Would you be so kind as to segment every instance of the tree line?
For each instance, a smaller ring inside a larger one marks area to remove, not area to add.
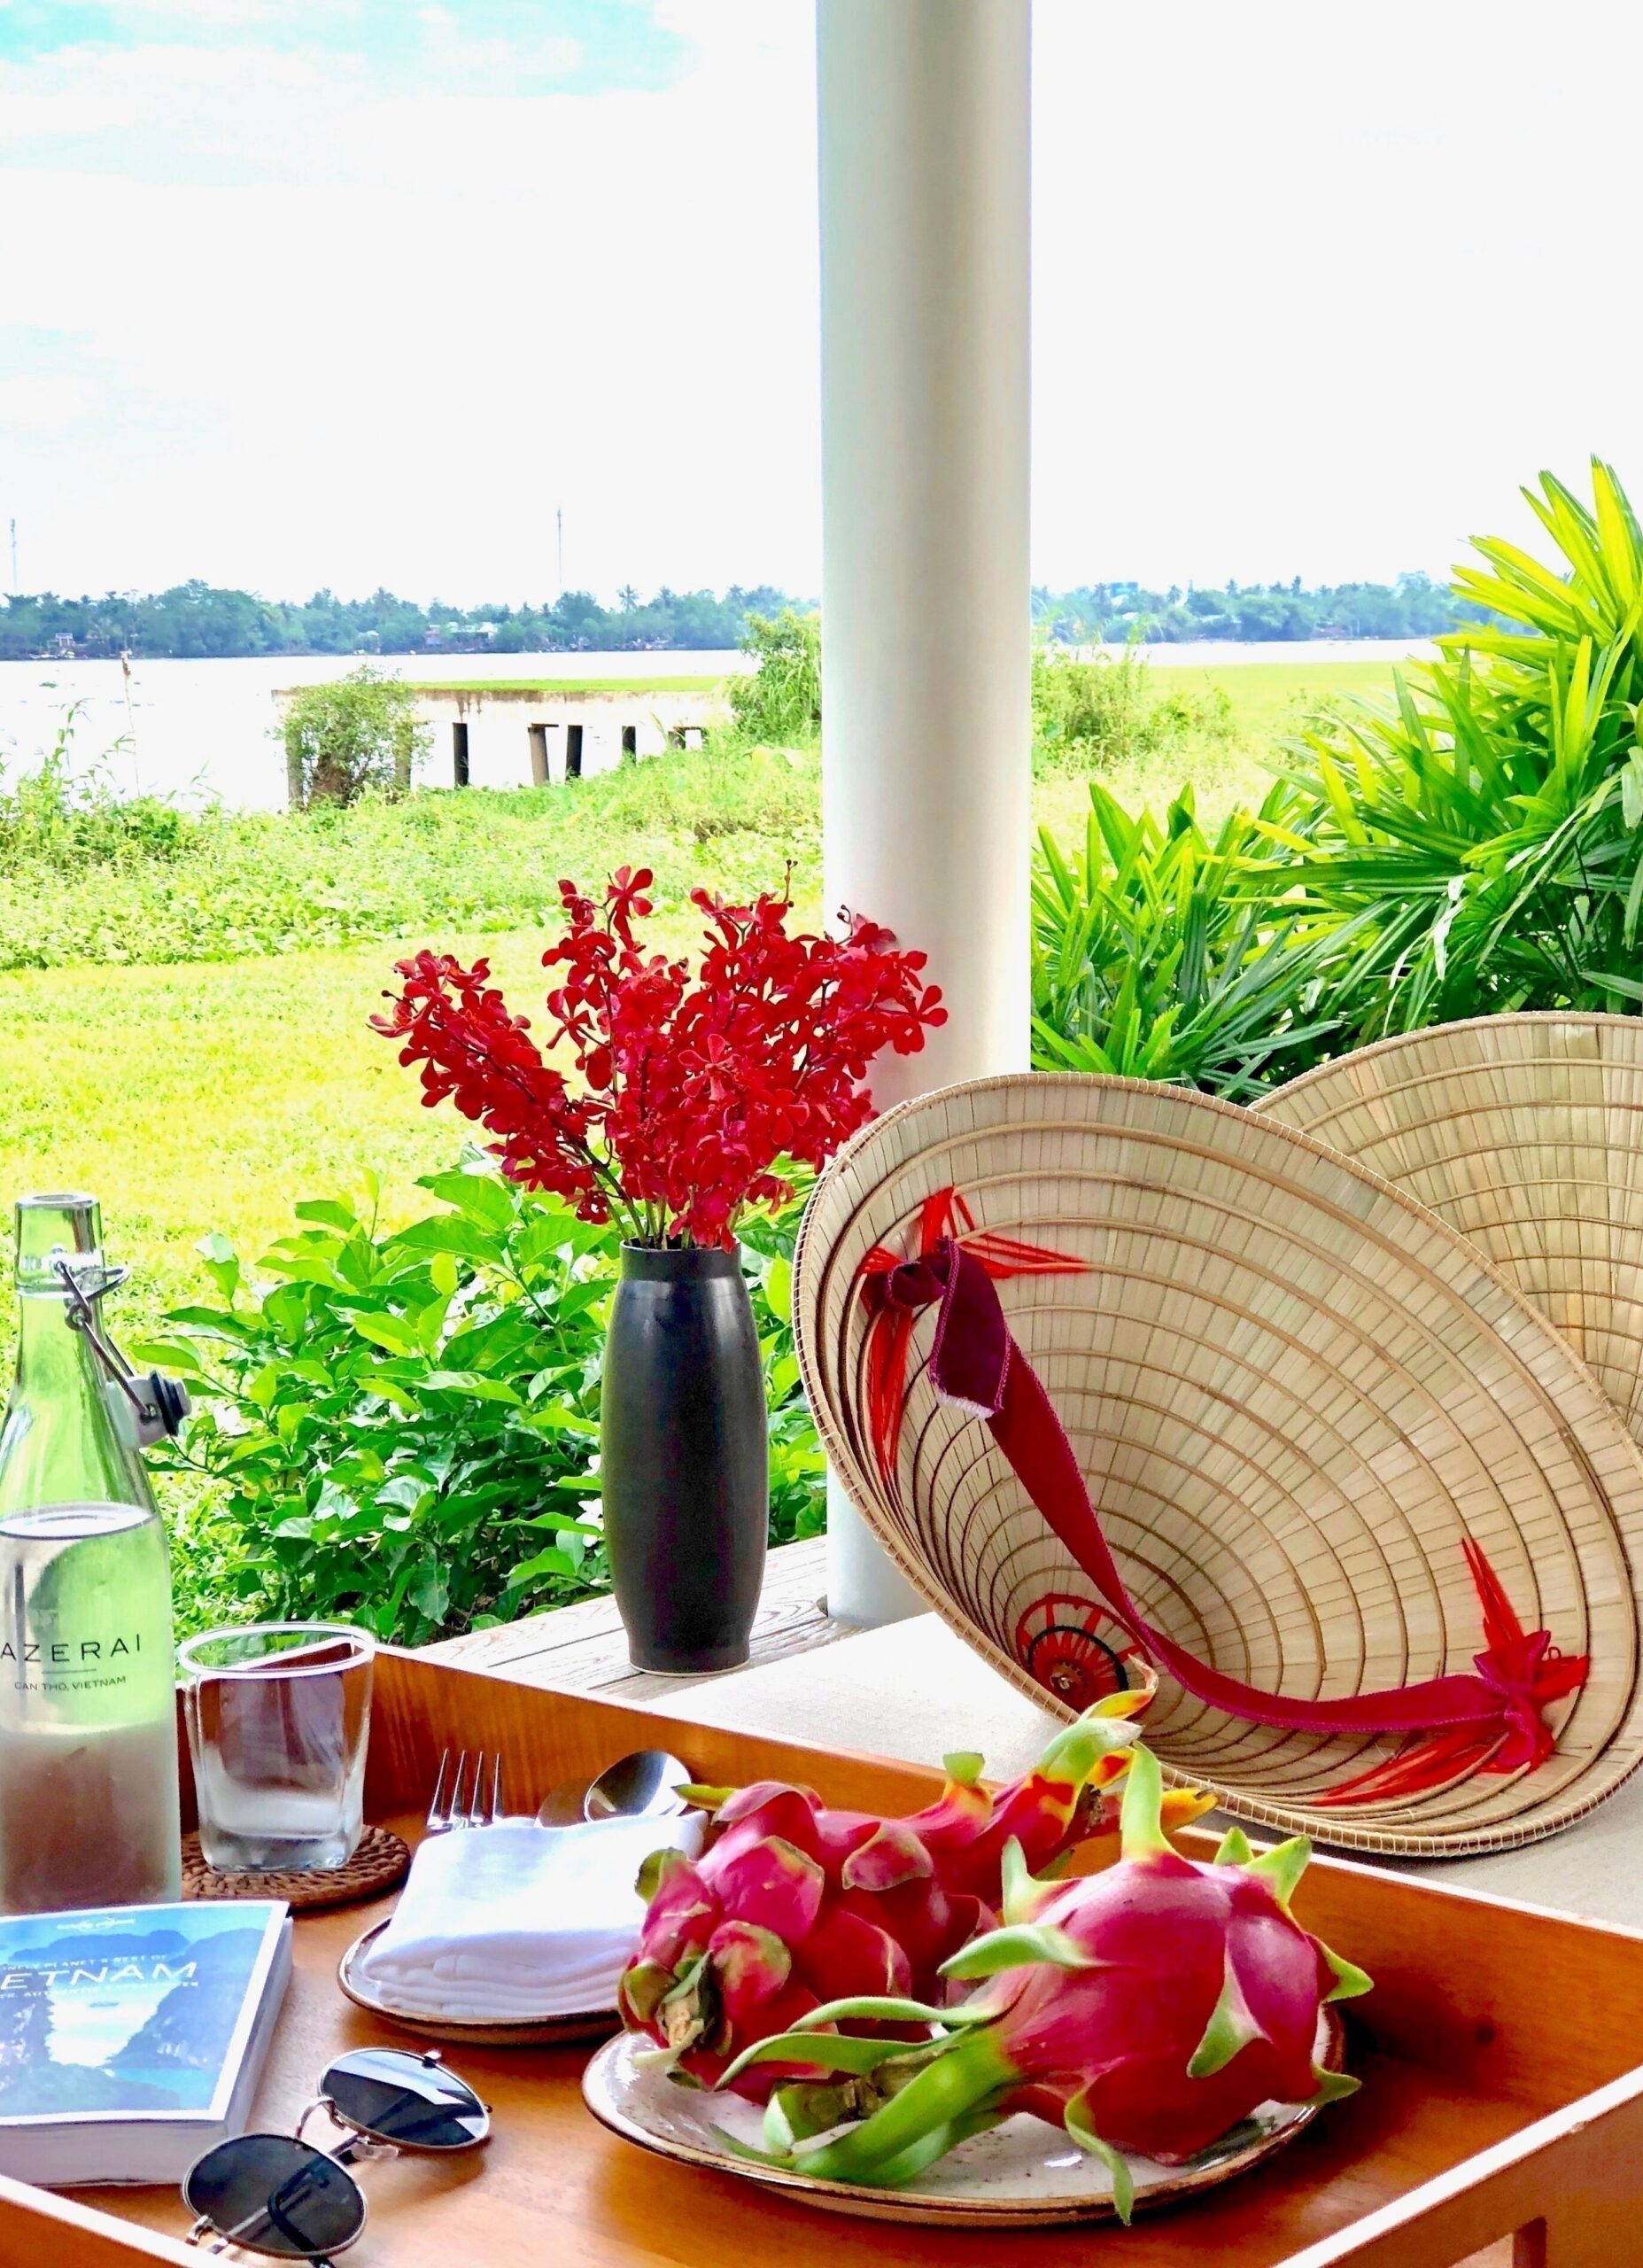
[[[1241,585],[1230,580],[1223,588],[1173,586],[1161,592],[1128,582],[1096,583],[1058,594],[1039,587],[1033,594],[1034,620],[1042,636],[1064,643],[1123,642],[1135,637],[1149,642],[1228,641],[1296,641],[1312,639],[1423,639],[1484,617],[1483,610],[1461,601],[1447,585],[1435,584],[1425,573],[1406,573],[1391,585],[1362,582],[1306,588],[1300,582]]]
[[[292,655],[728,649],[745,641],[750,617],[774,617],[789,607],[806,613],[811,605],[768,586],[678,593],[664,586],[647,600],[627,586],[608,608],[591,593],[575,590],[539,606],[420,604],[384,590],[351,601],[323,589],[304,602],[282,602],[195,579],[155,594],[109,594],[100,598],[12,594],[0,607],[0,658],[131,654],[152,657],[221,657]],[[1364,582],[1308,588],[1292,582],[1150,590],[1134,582],[1096,583],[1061,593],[1035,589],[1032,612],[1040,636],[1058,641],[1304,641],[1319,637],[1411,639],[1432,636],[1480,614],[1424,574],[1405,574],[1391,585]]]
[[[365,599],[345,600],[325,589],[303,602],[279,602],[196,580],[152,594],[110,594],[100,598],[13,594],[0,611],[0,659],[60,654],[193,658],[320,654],[728,649],[741,642],[749,614],[771,615],[798,602],[771,586],[680,593],[664,586],[647,601],[628,586],[608,609],[588,592],[572,591],[539,606],[419,604],[381,589]]]

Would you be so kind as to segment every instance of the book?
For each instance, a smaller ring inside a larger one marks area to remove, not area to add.
[[[291,1922],[283,1903],[252,1901],[181,1904],[0,1918],[0,2173],[46,2186],[178,2181],[198,2155],[243,2129],[291,1969]]]

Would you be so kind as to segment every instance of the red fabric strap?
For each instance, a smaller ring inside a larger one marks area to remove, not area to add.
[[[1234,1717],[1284,1729],[1341,1736],[1442,1735],[1414,1754],[1395,1756],[1313,1801],[1382,1801],[1479,1769],[1507,1773],[1543,1762],[1555,1746],[1543,1711],[1585,1682],[1589,1658],[1560,1655],[1545,1630],[1526,1635],[1481,1550],[1468,1537],[1466,1554],[1484,1608],[1485,1651],[1475,1658],[1475,1674],[1459,1673],[1399,1688],[1336,1699],[1295,1699],[1262,1691],[1213,1668],[1149,1623],[1128,1592],[1103,1533],[1075,1455],[1042,1385],[1010,1332],[994,1279],[1021,1274],[1082,1271],[1076,1258],[960,1228],[972,1218],[956,1192],[942,1192],[922,1208],[920,1254],[909,1261],[875,1247],[861,1270],[872,1312],[866,1361],[870,1427],[882,1472],[893,1472],[902,1419],[906,1362],[915,1316],[934,1304],[938,1312],[929,1369],[939,1398],[985,1420],[1035,1505],[1092,1583],[1104,1606],[1131,1639],[1191,1694]]]

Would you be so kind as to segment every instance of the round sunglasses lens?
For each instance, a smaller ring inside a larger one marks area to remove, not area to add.
[[[279,2259],[312,2260],[347,2248],[360,2234],[366,2216],[363,2195],[345,2169],[313,2147],[277,2134],[252,2134],[225,2141],[198,2161],[182,2185],[184,2202],[219,2235],[244,2249]]]
[[[489,2112],[471,2089],[437,2062],[427,2062],[404,2050],[368,2049],[349,2054],[329,2067],[321,2088],[343,2120],[369,2134],[414,2150],[461,2150],[483,2143],[489,2132]]]

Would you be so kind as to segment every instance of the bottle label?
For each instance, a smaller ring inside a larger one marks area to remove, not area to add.
[[[144,1720],[173,1722],[175,1705],[167,1545],[159,1522],[138,1510],[112,1506],[17,1517],[0,1523],[0,1730],[50,1728],[66,1734]]]
[[[18,1692],[88,1692],[128,1685],[143,1651],[142,1634],[136,1630],[92,1638],[19,1638],[9,1629],[0,1642],[0,1673]]]

